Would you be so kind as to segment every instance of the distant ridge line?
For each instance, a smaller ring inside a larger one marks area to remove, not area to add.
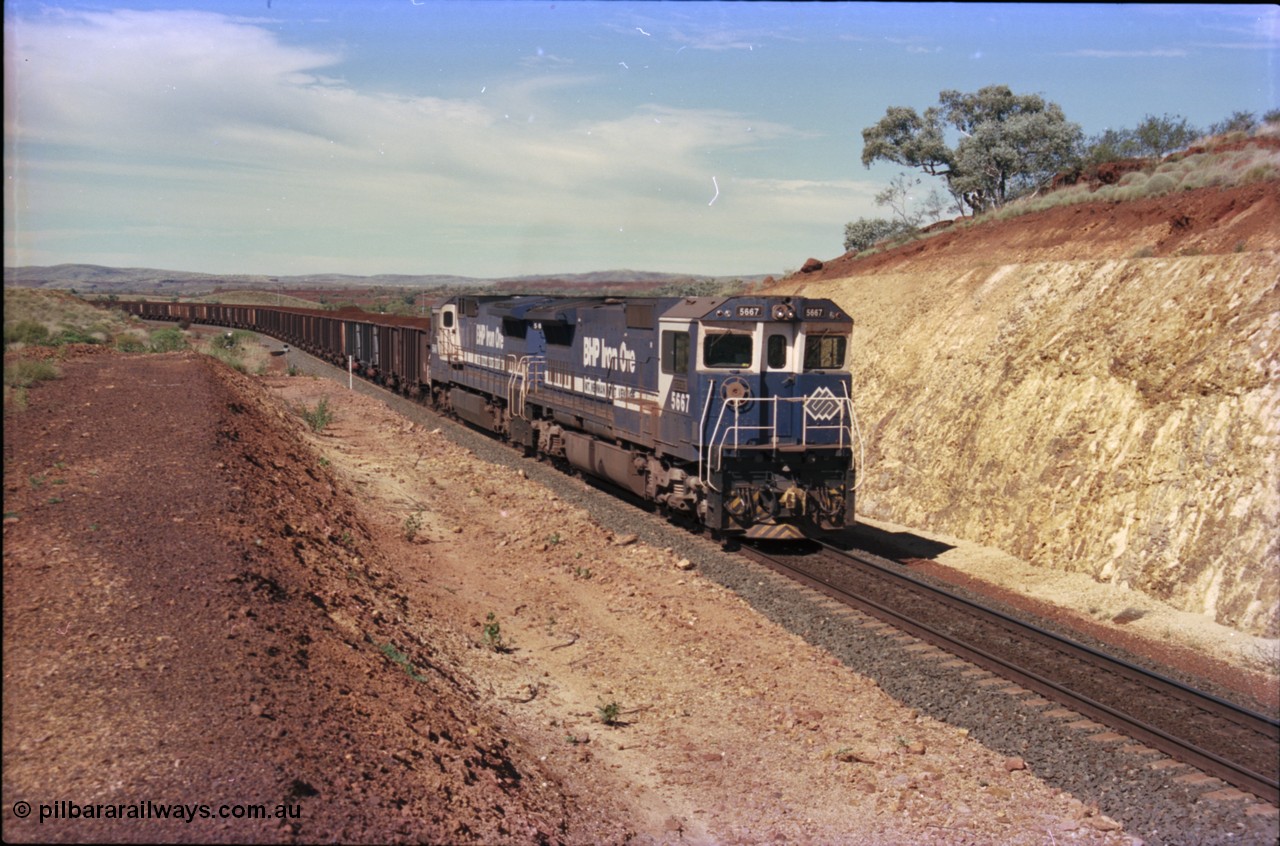
[[[660,285],[665,283],[740,280],[747,283],[763,280],[767,275],[742,276],[738,275],[712,276],[628,270],[615,270],[559,274],[540,274],[487,278],[434,274],[382,274],[366,276],[334,273],[272,276],[257,274],[221,274],[149,268],[119,268],[90,264],[61,264],[49,266],[5,267],[4,284],[8,286],[67,289],[88,293],[153,293],[157,291],[174,295],[184,295],[216,289],[288,287],[293,289],[371,287],[427,289],[549,284],[588,285],[610,283],[617,285]]]

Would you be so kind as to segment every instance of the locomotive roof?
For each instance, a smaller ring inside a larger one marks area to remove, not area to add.
[[[727,309],[734,309],[734,316],[740,319],[758,319],[767,312],[753,307],[768,308],[780,304],[790,305],[790,317],[780,319],[795,319],[798,313],[804,319],[851,320],[837,304],[825,298],[763,296],[750,294],[726,297],[697,296],[679,297],[563,297],[536,295],[525,295],[496,299],[480,298],[489,314],[500,317],[552,323],[576,323],[580,312],[601,308],[635,305],[650,305],[663,318],[686,319],[723,319]],[[819,308],[820,314],[812,313]]]
[[[674,302],[674,298],[636,297],[600,297],[598,298],[549,298],[544,302],[529,309],[524,313],[527,319],[549,322],[571,322],[576,319],[577,313],[582,310],[604,307],[644,304],[660,304]]]
[[[796,297],[788,296],[784,297],[748,294],[728,297],[686,297],[662,314],[663,318],[690,319],[735,319],[758,320],[770,314],[775,306],[786,306],[787,316],[773,316],[774,320],[818,320],[853,321],[839,305],[827,298]]]
[[[730,298],[720,297],[684,297],[663,314],[663,318],[686,318],[690,319],[701,318],[710,313],[716,308],[726,302]]]
[[[554,298],[543,296],[520,296],[501,301],[497,301],[489,304],[488,309],[490,313],[503,317],[524,318],[530,310],[554,302]]]

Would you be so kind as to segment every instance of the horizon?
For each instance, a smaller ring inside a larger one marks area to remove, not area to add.
[[[374,2],[87,0],[52,4],[23,0],[5,4],[5,268],[79,264],[230,276],[450,276],[490,279],[634,271],[717,277],[784,275],[811,257],[827,260],[843,252],[843,225],[860,217],[888,217],[874,198],[903,167],[860,163],[861,133],[893,106],[927,109],[945,88],[969,92],[996,83],[1058,103],[1087,136],[1134,126],[1147,115],[1175,114],[1202,128],[1242,110],[1261,114],[1280,104],[1280,10],[1270,6],[839,3],[652,3]],[[921,195],[942,183],[925,176]]]
[[[482,277],[458,274],[424,273],[402,273],[358,274],[320,271],[311,273],[288,274],[220,273],[175,268],[132,266],[115,266],[83,262],[63,262],[51,265],[38,265],[4,266],[5,274],[26,271],[45,271],[60,268],[85,268],[116,272],[179,274],[231,279],[261,277],[266,281],[315,277],[349,277],[357,279],[384,279],[392,277],[458,279],[481,283],[517,282],[522,280],[541,281],[567,280],[576,277],[606,276],[615,273],[622,279],[650,276],[725,280],[737,278],[744,281],[764,279],[775,273],[714,275],[642,270],[631,268],[609,268],[574,272],[521,274],[513,276]]]

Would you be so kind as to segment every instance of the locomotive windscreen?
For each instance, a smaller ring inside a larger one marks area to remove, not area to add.
[[[710,368],[750,368],[753,362],[754,340],[752,334],[723,332],[712,332],[705,336],[703,344],[703,366]]]
[[[843,368],[847,352],[848,336],[842,333],[825,332],[818,334],[807,334],[805,339],[804,358],[803,366],[805,370],[830,370]]]

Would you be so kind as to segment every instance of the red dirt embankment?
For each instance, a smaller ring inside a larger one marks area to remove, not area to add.
[[[70,377],[42,385],[30,409],[7,417],[4,432],[4,756],[5,840],[310,841],[543,841],[591,826],[555,791],[537,787],[549,778],[489,726],[468,720],[471,691],[445,667],[416,664],[416,682],[394,667],[378,673],[370,657],[386,644],[424,654],[406,616],[430,617],[430,609],[411,607],[351,503],[274,415],[224,384],[235,375],[204,357],[183,354],[145,357],[99,356],[66,364]],[[253,821],[238,819],[45,821],[12,817],[11,801],[32,802],[208,804],[263,803],[269,811],[290,803],[299,815]]]
[[[1280,248],[1280,189],[1275,182],[1264,182],[1230,189],[1198,191],[1130,201],[1065,205],[1006,219],[959,224],[917,241],[863,257],[844,255],[825,262],[821,270],[791,277],[790,281],[815,281],[893,270],[920,272],[931,268],[984,267],[999,262],[1084,261],[1133,258],[1136,253],[1151,257],[1181,255],[1219,254]]]
[[[1037,845],[1048,835],[1099,845],[1126,842],[1117,822],[1035,777],[1026,763],[980,746],[967,733],[896,703],[875,684],[763,616],[677,556],[602,525],[514,467],[494,465],[372,399],[323,379],[274,377],[253,381],[198,355],[100,355],[64,362],[63,378],[32,389],[29,409],[8,416],[4,433],[4,838],[8,841],[141,841],[535,843],[951,843],[961,829],[977,842]],[[39,806],[61,800],[104,807],[207,804],[213,816],[193,819],[37,819]],[[292,411],[325,398],[336,416],[320,435],[311,434]],[[222,805],[263,804],[270,817],[255,820],[218,817]],[[502,651],[485,647],[485,619],[500,625]],[[619,710],[617,726],[602,726],[597,710],[611,701]],[[24,800],[37,808],[30,818],[15,812]],[[421,521],[409,539],[405,515]]]

